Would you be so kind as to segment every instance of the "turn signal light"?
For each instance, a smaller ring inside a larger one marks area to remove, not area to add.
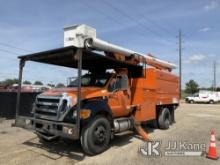
[[[82,119],[86,119],[90,117],[91,111],[90,109],[84,109],[80,110],[80,116]]]

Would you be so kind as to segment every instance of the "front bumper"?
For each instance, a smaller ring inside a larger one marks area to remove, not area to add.
[[[15,121],[15,126],[23,128],[34,131],[40,136],[48,140],[50,140],[54,138],[61,137],[70,139],[74,140],[79,139],[79,137],[76,124],[73,124],[55,121],[51,121],[39,119],[31,118],[33,117],[18,116]]]

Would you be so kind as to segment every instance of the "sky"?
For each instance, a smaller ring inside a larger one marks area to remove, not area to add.
[[[121,1],[115,0],[62,0],[39,0],[35,1],[25,0],[14,0],[12,1],[0,0],[0,81],[9,78],[14,78],[18,77],[18,66],[19,62],[16,56],[63,47],[63,28],[70,25],[85,24],[94,27],[97,31],[97,37],[110,42],[130,49],[142,53],[150,53],[159,58],[174,63],[178,65],[178,34],[181,28],[183,44],[182,59],[183,87],[188,80],[193,79],[199,83],[200,87],[210,87],[213,82],[213,61],[217,62],[217,86],[220,86],[220,4],[220,0],[135,0],[125,0]],[[74,76],[75,72],[73,69],[31,62],[27,62],[25,67],[23,80],[35,81],[40,80],[46,83],[56,83],[61,82],[66,83],[67,78]],[[173,72],[178,74],[178,67]]]

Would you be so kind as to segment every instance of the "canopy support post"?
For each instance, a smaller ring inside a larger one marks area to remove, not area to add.
[[[22,81],[23,69],[25,65],[25,60],[23,59],[21,59],[19,65],[19,71],[18,86],[17,94],[16,105],[16,116],[15,116],[17,120],[18,115],[19,117],[20,105],[21,90],[22,85]],[[15,121],[15,126],[16,124],[16,119]]]
[[[78,66],[78,82],[77,87],[78,85],[77,96],[77,134],[79,138],[80,135],[80,117],[81,101],[81,83],[82,67],[82,50],[83,49],[79,48],[76,53]]]

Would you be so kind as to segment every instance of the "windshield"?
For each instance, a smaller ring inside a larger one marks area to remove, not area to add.
[[[102,74],[88,73],[90,74],[86,74],[82,76],[81,81],[81,86],[86,87],[93,86],[97,87],[101,87],[105,86],[107,82],[111,76],[112,75],[108,73]],[[77,87],[78,85],[78,78],[70,78],[68,85],[68,87]]]

